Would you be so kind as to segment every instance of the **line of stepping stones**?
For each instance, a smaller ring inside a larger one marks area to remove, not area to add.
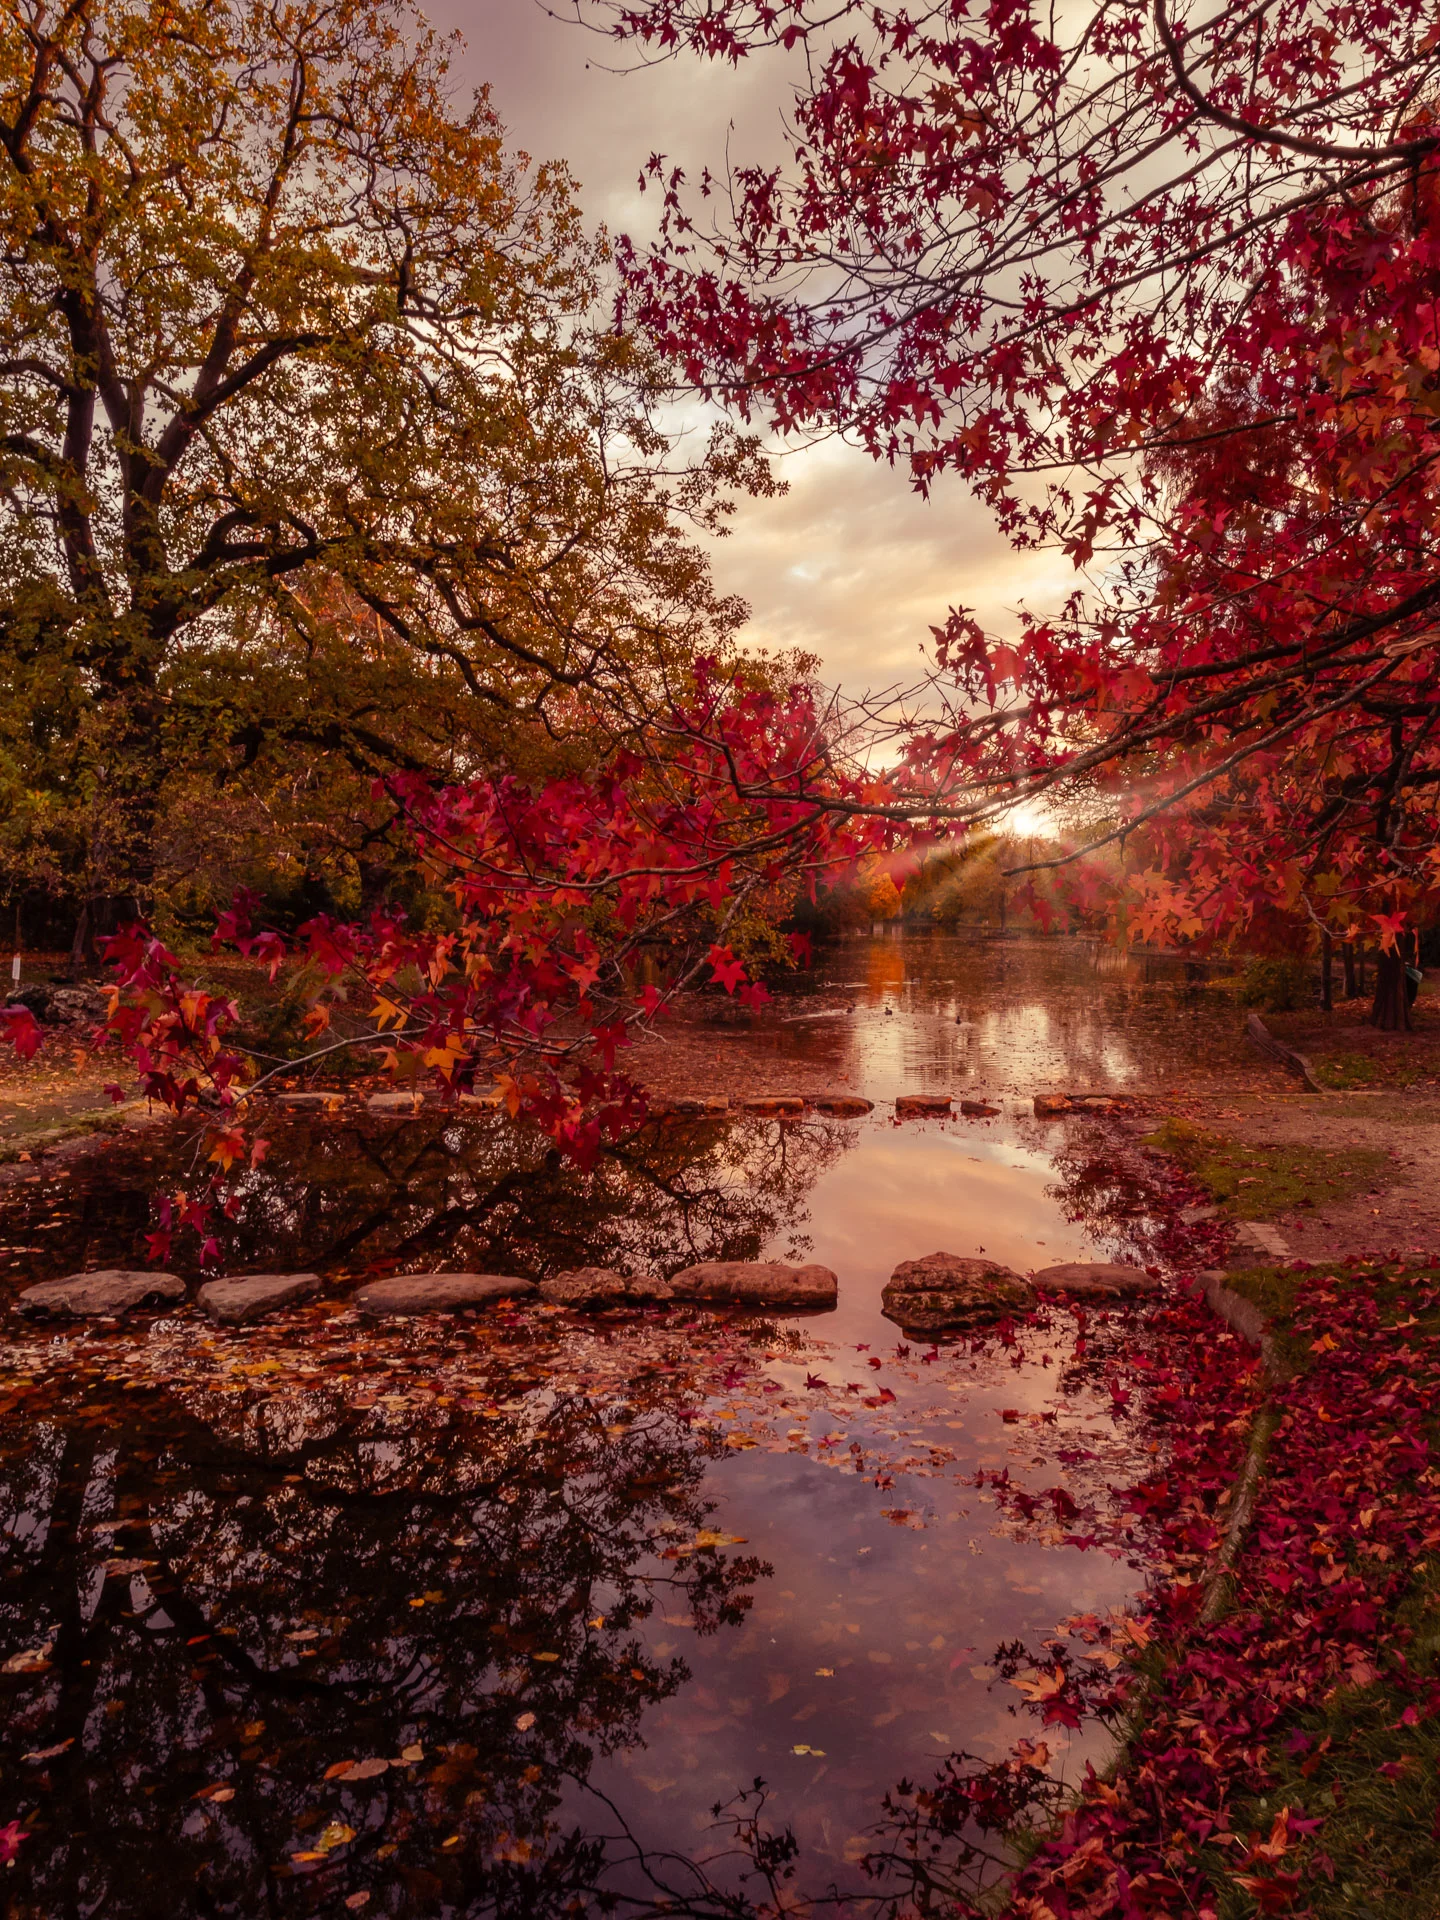
[[[736,1112],[768,1116],[800,1116],[808,1110],[831,1117],[860,1117],[873,1111],[874,1103],[858,1095],[834,1092],[813,1094],[764,1093],[750,1096],[702,1095],[663,1097],[649,1103],[649,1117],[722,1117]],[[1056,1117],[1074,1111],[1113,1111],[1129,1109],[1134,1103],[1124,1095],[1089,1093],[1035,1094],[1032,1107],[1036,1117]],[[364,1099],[365,1109],[372,1114],[402,1117],[439,1110],[440,1102],[434,1093],[394,1090],[371,1094]],[[957,1104],[948,1093],[897,1095],[894,1104],[897,1119],[950,1116]],[[287,1091],[274,1096],[277,1104],[290,1109],[339,1113],[349,1098],[343,1091]],[[493,1110],[503,1103],[498,1089],[458,1095],[459,1108]],[[1001,1108],[986,1100],[960,1099],[957,1110],[965,1117],[995,1117]]]
[[[537,1283],[513,1276],[465,1273],[399,1274],[363,1285],[350,1300],[364,1318],[377,1319],[457,1312],[535,1296],[553,1305],[582,1310],[670,1303],[791,1311],[833,1310],[838,1300],[838,1276],[819,1264],[723,1261],[698,1263],[664,1280],[591,1267],[574,1270]],[[970,1326],[1032,1308],[1040,1292],[1112,1299],[1153,1292],[1160,1284],[1156,1273],[1116,1263],[1060,1263],[1025,1278],[998,1263],[940,1252],[898,1265],[882,1293],[882,1312],[904,1330],[922,1333]],[[80,1273],[31,1287],[18,1297],[17,1311],[32,1318],[114,1317],[141,1307],[178,1305],[188,1297],[185,1281],[173,1274],[111,1269]],[[249,1275],[206,1282],[197,1290],[197,1304],[217,1325],[248,1325],[320,1294],[323,1282],[315,1273]]]

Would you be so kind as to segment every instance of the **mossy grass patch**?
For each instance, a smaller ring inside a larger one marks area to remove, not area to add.
[[[1143,1143],[1176,1159],[1235,1219],[1272,1219],[1282,1211],[1331,1205],[1371,1186],[1380,1176],[1393,1183],[1394,1164],[1383,1149],[1348,1146],[1334,1151],[1307,1145],[1255,1145],[1229,1139],[1188,1120],[1170,1116]]]

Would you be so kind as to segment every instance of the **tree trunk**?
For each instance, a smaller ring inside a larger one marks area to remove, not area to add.
[[[1321,1001],[1322,1009],[1328,1012],[1333,1010],[1333,939],[1328,931],[1322,934]]]
[[[1398,947],[1394,951],[1377,953],[1375,990],[1369,1022],[1382,1031],[1409,1031],[1412,1027],[1406,985],[1405,961]]]
[[[1347,940],[1342,944],[1342,954],[1344,977],[1344,992],[1346,1000],[1354,1000],[1358,992],[1356,975],[1354,942]]]
[[[1361,944],[1357,949],[1357,968],[1358,992],[1362,997],[1367,989],[1366,949]]]
[[[94,920],[91,901],[81,903],[73,938],[70,959],[70,972],[77,978],[96,962],[96,951],[94,933]]]

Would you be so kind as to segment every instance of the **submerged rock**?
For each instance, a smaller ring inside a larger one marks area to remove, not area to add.
[[[1022,1277],[997,1262],[939,1252],[897,1265],[882,1294],[883,1314],[903,1328],[924,1332],[966,1326],[1028,1310],[1035,1304],[1035,1292]]]
[[[377,1318],[416,1315],[490,1305],[503,1298],[518,1299],[536,1293],[532,1282],[517,1277],[467,1273],[431,1273],[427,1274],[399,1275],[365,1285],[354,1297],[354,1303],[366,1317]]]
[[[817,1112],[834,1117],[859,1117],[872,1111],[874,1103],[860,1096],[842,1093],[838,1094],[820,1094],[812,1097],[810,1103]]]
[[[672,1276],[669,1285],[675,1299],[715,1304],[775,1308],[834,1308],[838,1297],[838,1282],[835,1273],[815,1263],[796,1267],[777,1262],[716,1261],[697,1264]]]
[[[197,1302],[214,1322],[229,1325],[243,1325],[260,1319],[287,1306],[312,1297],[322,1289],[320,1277],[313,1273],[251,1275],[213,1281],[201,1287]]]
[[[728,1096],[722,1095],[663,1096],[648,1105],[648,1116],[655,1118],[671,1116],[719,1116],[729,1114],[730,1102]]]
[[[185,1300],[185,1282],[171,1273],[108,1269],[76,1274],[34,1286],[21,1293],[16,1303],[18,1311],[28,1316],[74,1318],[120,1314],[147,1305],[171,1305]]]
[[[614,1306],[637,1306],[672,1298],[673,1290],[667,1282],[650,1276],[627,1276],[610,1269],[589,1267],[562,1273],[539,1283],[538,1293],[547,1302],[579,1309],[596,1309]]]
[[[912,1094],[897,1096],[895,1103],[895,1111],[897,1118],[948,1116],[952,1107],[951,1096],[943,1094]]]
[[[1072,1102],[1066,1094],[1038,1094],[1033,1098],[1033,1110],[1036,1117],[1055,1117],[1072,1111]]]
[[[1160,1281],[1140,1268],[1118,1263],[1094,1262],[1069,1262],[1052,1265],[1032,1274],[1032,1285],[1039,1290],[1063,1292],[1079,1296],[1115,1297],[1153,1293],[1159,1289]]]

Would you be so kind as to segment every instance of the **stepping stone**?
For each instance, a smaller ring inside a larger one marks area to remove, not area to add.
[[[1034,1291],[1020,1275],[994,1261],[939,1252],[897,1265],[882,1294],[882,1313],[903,1328],[926,1332],[963,1327],[1030,1310],[1036,1303]]]
[[[837,1275],[817,1263],[797,1267],[775,1262],[718,1261],[696,1264],[672,1276],[669,1285],[676,1300],[751,1307],[831,1309],[838,1303]]]
[[[292,1304],[312,1297],[321,1290],[321,1278],[313,1273],[251,1275],[213,1281],[201,1287],[197,1302],[214,1322],[227,1325],[242,1325],[259,1320]]]
[[[820,1094],[812,1097],[810,1103],[816,1112],[834,1117],[859,1117],[872,1111],[874,1103],[859,1096],[844,1094]]]
[[[1140,1268],[1119,1263],[1087,1262],[1056,1263],[1031,1275],[1032,1286],[1043,1291],[1062,1292],[1078,1296],[1114,1297],[1154,1293],[1160,1289],[1160,1281]]]
[[[763,1094],[741,1098],[740,1105],[741,1111],[761,1115],[797,1116],[804,1114],[805,1100],[801,1095],[777,1095]]]
[[[1190,1226],[1199,1224],[1219,1216],[1222,1210],[1216,1205],[1202,1204],[1182,1209],[1177,1217],[1181,1225]]]
[[[375,1113],[411,1113],[421,1111],[427,1103],[427,1096],[423,1094],[418,1095],[402,1090],[375,1093],[368,1096],[365,1103],[368,1111]]]
[[[493,1087],[472,1092],[463,1092],[459,1095],[458,1104],[462,1107],[472,1107],[492,1109],[498,1108],[503,1104],[505,1096],[499,1088]]]
[[[612,1270],[588,1267],[559,1274],[539,1283],[538,1291],[542,1299],[550,1303],[585,1310],[617,1306],[639,1306],[673,1297],[673,1290],[666,1281],[647,1276],[626,1276]]]
[[[1116,1110],[1117,1103],[1112,1097],[1103,1095],[1073,1095],[1068,1097],[1073,1108],[1086,1111],[1110,1112]]]
[[[728,1114],[730,1110],[729,1096],[720,1095],[706,1096],[684,1096],[662,1097],[649,1104],[648,1110],[650,1117],[661,1118],[668,1116],[716,1116]]]
[[[996,1117],[1000,1112],[999,1108],[984,1101],[970,1100],[962,1100],[960,1104],[960,1111],[963,1116],[970,1117]]]
[[[1036,1117],[1055,1117],[1072,1111],[1072,1102],[1066,1094],[1042,1094],[1034,1096],[1033,1110]]]
[[[516,1277],[466,1273],[431,1273],[427,1274],[399,1275],[365,1285],[354,1297],[354,1303],[367,1318],[407,1316],[485,1306],[504,1298],[517,1299],[536,1293],[532,1282]]]
[[[896,1118],[942,1117],[950,1115],[952,1107],[951,1096],[942,1094],[913,1094],[898,1096],[895,1101]]]
[[[341,1107],[345,1097],[341,1091],[310,1090],[282,1092],[275,1096],[276,1103],[284,1107],[298,1109],[322,1110]]]
[[[72,1318],[115,1315],[146,1305],[170,1305],[184,1301],[187,1289],[183,1280],[171,1273],[108,1269],[75,1274],[65,1278],[32,1286],[19,1296],[16,1309],[27,1316]]]

